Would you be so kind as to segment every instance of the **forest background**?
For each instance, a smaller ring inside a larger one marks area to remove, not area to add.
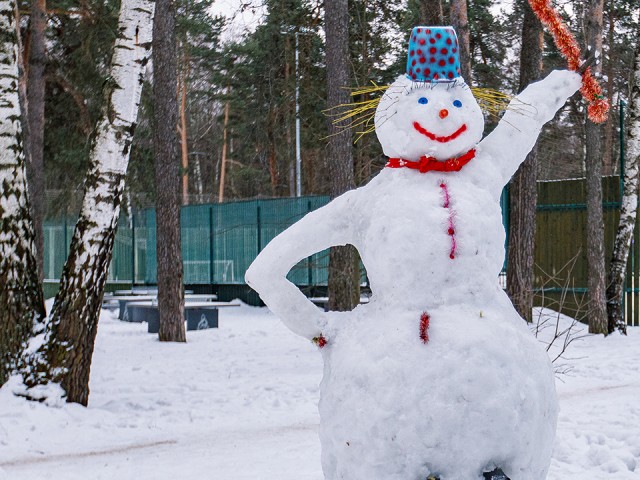
[[[237,37],[223,34],[233,19],[209,15],[212,0],[182,0],[177,3],[177,17],[182,138],[187,140],[182,150],[183,204],[261,197],[295,196],[295,31],[299,31],[299,63],[302,177],[303,195],[328,194],[331,182],[325,166],[327,149],[326,83],[322,2],[294,0],[267,0],[259,5],[239,2],[230,17],[255,9],[263,16],[255,29]],[[45,125],[44,154],[47,216],[77,213],[82,197],[84,176],[87,169],[93,129],[101,112],[103,84],[107,79],[119,4],[117,0],[48,0],[49,22],[47,34]],[[349,42],[351,83],[344,88],[391,83],[404,69],[407,40],[411,27],[421,23],[421,3],[416,1],[350,0]],[[472,72],[471,84],[514,94],[518,90],[519,67],[522,45],[523,1],[469,0],[468,9]],[[602,65],[604,91],[614,107],[603,131],[603,175],[618,173],[618,102],[628,98],[636,31],[638,1],[615,0],[605,3],[603,34],[605,38]],[[584,104],[577,95],[545,130],[539,143],[538,179],[556,179],[584,177]],[[128,174],[125,204],[138,208],[154,205],[155,191],[151,119],[153,112],[150,85],[144,88]],[[374,135],[369,133],[354,145],[355,185],[365,185],[387,162]],[[579,40],[584,28],[585,1],[565,1],[558,7]],[[546,33],[542,75],[554,68],[566,68],[566,63]],[[225,113],[227,105],[227,153],[224,190],[222,199],[220,181]],[[28,46],[28,21],[24,21],[25,42]],[[445,19],[449,3],[443,2]],[[495,124],[489,119],[487,130]]]

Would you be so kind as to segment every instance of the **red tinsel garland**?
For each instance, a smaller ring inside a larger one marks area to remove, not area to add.
[[[321,349],[327,344],[327,341],[323,335],[319,335],[321,336],[315,337],[311,340]]]
[[[581,52],[576,40],[562,20],[560,16],[553,8],[550,0],[529,0],[529,4],[534,12],[543,24],[550,30],[555,42],[561,53],[567,60],[569,69],[576,71],[580,67],[581,59]],[[603,96],[601,87],[593,76],[590,68],[587,68],[583,74],[581,93],[588,103],[588,117],[595,123],[601,123],[607,120],[609,108],[609,103]]]
[[[420,319],[420,338],[425,345],[429,342],[428,328],[429,330],[430,316],[425,312],[423,312]]]

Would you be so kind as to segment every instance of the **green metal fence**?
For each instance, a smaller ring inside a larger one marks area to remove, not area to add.
[[[550,303],[551,307],[557,309],[562,305],[563,312],[575,318],[585,318],[588,308],[586,296],[588,280],[586,232],[587,222],[586,191],[586,180],[582,178],[538,183],[537,231],[536,238],[536,277],[535,281],[538,295],[544,295],[555,303]],[[636,222],[628,260],[623,310],[628,325],[640,326],[640,243],[640,223]],[[619,219],[620,200],[623,186],[618,175],[602,177],[603,197],[603,214],[605,257],[605,272],[608,272]],[[559,297],[563,298],[563,305],[557,304]]]
[[[266,244],[279,233],[311,211],[326,204],[330,198],[323,196],[273,199],[189,206],[183,207],[181,213],[181,228],[184,277],[185,284],[244,284],[244,274],[249,265]],[[146,209],[129,216],[121,216],[116,237],[113,256],[108,278],[110,282],[141,284],[155,284],[157,268],[156,255],[156,218],[154,209]],[[66,218],[45,221],[45,279],[55,281],[59,279],[67,256],[76,219]],[[296,265],[289,275],[289,279],[298,285],[327,285],[328,250],[314,255]]]
[[[244,285],[244,273],[256,256],[271,239],[309,212],[327,204],[328,196],[272,199],[188,206],[183,207],[181,213],[184,283],[190,285]],[[587,284],[586,251],[586,212],[584,179],[538,182],[538,203],[536,246],[536,292],[549,298],[567,291],[575,295],[562,306],[569,315],[579,310]],[[119,284],[156,284],[156,211],[148,209],[133,213],[131,217],[124,215],[120,219],[108,281]],[[55,283],[60,277],[67,255],[76,218],[45,221],[45,279]],[[637,224],[629,260],[625,301],[625,315],[629,325],[640,325],[640,239],[640,225]],[[292,269],[287,278],[300,286],[323,286],[327,285],[328,249],[301,262]],[[603,177],[606,259],[610,258],[617,223],[621,188],[619,177]],[[508,227],[508,193],[506,189],[501,200],[504,226]],[[550,277],[557,277],[559,284],[548,283]],[[366,282],[366,273],[362,267],[362,282]],[[575,258],[571,270],[565,267]]]

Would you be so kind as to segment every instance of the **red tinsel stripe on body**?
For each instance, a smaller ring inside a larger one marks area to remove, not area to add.
[[[430,316],[425,312],[423,312],[420,318],[420,337],[422,341],[424,344],[428,343],[429,339],[428,331],[430,319]]]
[[[555,42],[561,53],[567,60],[569,69],[576,71],[580,67],[581,59],[581,53],[577,41],[559,15],[552,7],[550,0],[529,0],[529,4],[534,12],[543,24],[550,30]],[[601,87],[593,76],[590,68],[587,68],[582,75],[582,87],[580,91],[585,99],[588,103],[588,117],[595,123],[601,123],[607,120],[609,108],[609,102],[603,96]]]

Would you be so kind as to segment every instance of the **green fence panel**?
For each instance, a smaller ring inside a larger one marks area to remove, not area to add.
[[[145,209],[144,214],[146,229],[146,246],[145,269],[145,284],[157,284],[157,269],[156,246],[156,220],[155,209]]]
[[[131,282],[133,277],[133,263],[132,259],[133,251],[133,229],[132,220],[124,216],[120,216],[117,230],[114,242],[113,254],[107,279],[108,281],[125,282]]]
[[[211,259],[210,244],[211,240],[210,213],[211,209],[208,205],[184,206],[181,211],[181,237],[184,277],[184,284],[206,284],[211,283]]]
[[[213,224],[214,234],[213,251],[214,255],[213,266],[213,283],[234,284],[244,283],[244,273],[263,246],[259,235],[260,211],[257,201],[242,202],[225,203],[213,205]]]
[[[48,280],[57,280],[60,278],[67,256],[73,232],[73,228],[74,224],[63,218],[56,220],[46,220],[44,223],[44,247],[45,251],[44,268],[44,277]]]

